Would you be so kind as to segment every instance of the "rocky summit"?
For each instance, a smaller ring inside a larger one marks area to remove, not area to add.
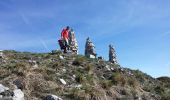
[[[102,59],[91,59],[81,55],[71,54],[70,53],[64,54],[60,51],[56,51],[51,53],[38,53],[22,52],[10,51],[4,50],[6,51],[0,51],[0,100],[170,100],[170,88],[169,77],[161,77],[156,79],[138,70],[133,70],[123,67],[118,64],[111,63]]]

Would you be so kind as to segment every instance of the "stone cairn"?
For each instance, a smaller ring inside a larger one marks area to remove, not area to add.
[[[69,48],[73,53],[78,54],[78,45],[77,41],[75,37],[75,33],[72,28],[69,33]]]
[[[109,61],[115,64],[119,64],[117,62],[115,50],[112,45],[109,45]]]
[[[86,39],[85,50],[85,56],[89,57],[90,58],[96,58],[97,55],[95,51],[95,47],[93,43],[91,41],[89,37]]]

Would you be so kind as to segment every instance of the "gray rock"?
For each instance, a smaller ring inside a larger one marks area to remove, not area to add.
[[[9,88],[4,86],[1,84],[0,85],[0,93],[5,92],[7,90],[9,90]]]
[[[32,66],[34,67],[32,68],[38,68],[38,64],[36,64]]]
[[[107,65],[105,66],[108,71],[110,71],[111,70],[109,65]]]
[[[13,92],[12,92],[8,90],[5,91],[1,93],[0,94],[1,95],[4,97],[9,97],[13,96]]]
[[[24,93],[20,90],[22,89],[16,89],[13,91],[14,95],[12,99],[15,100],[24,100]]]
[[[24,89],[24,85],[23,80],[19,79],[17,79],[13,81],[13,84],[17,86],[17,89],[19,89],[23,90]]]
[[[0,58],[4,58],[3,52],[0,52]]]
[[[66,85],[66,83],[64,79],[60,79],[60,82],[65,85]]]
[[[47,95],[44,100],[62,100],[62,99],[55,95]]]
[[[94,55],[90,55],[89,58],[93,58],[92,59],[96,58]]]
[[[64,57],[60,55],[59,57],[62,61],[64,58]]]

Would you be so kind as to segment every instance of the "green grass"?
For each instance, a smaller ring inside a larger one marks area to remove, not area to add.
[[[113,83],[113,84],[118,85],[119,84],[123,86],[126,84],[126,80],[124,76],[118,72],[114,73],[113,73],[111,77],[111,79]]]

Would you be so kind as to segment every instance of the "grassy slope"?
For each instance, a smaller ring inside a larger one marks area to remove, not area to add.
[[[110,100],[118,98],[127,99],[131,100],[139,97],[145,99],[143,98],[150,99],[160,99],[161,95],[164,100],[169,97],[168,91],[169,89],[169,85],[162,85],[163,82],[153,78],[146,74],[138,70],[131,70],[126,68],[122,68],[118,65],[115,65],[105,61],[99,61],[95,59],[89,59],[83,56],[79,55],[65,55],[58,51],[56,54],[40,53],[19,52],[11,51],[3,51],[4,57],[0,59],[0,83],[1,83],[11,88],[13,88],[12,84],[13,80],[18,79],[22,80],[24,84],[24,88],[25,98],[29,100],[33,99],[34,97],[42,99],[48,94],[53,94],[57,95],[65,100],[74,99],[81,99],[88,100],[92,99],[97,100]],[[63,79],[68,83],[64,86],[58,79]],[[64,57],[64,59],[60,59],[59,55]],[[112,70],[108,70],[107,66],[108,67],[113,69]]]

